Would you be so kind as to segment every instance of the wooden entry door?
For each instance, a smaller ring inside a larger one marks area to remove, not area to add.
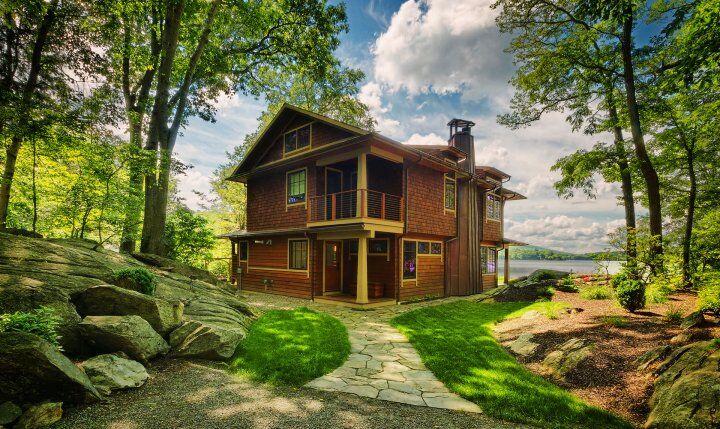
[[[342,243],[339,241],[325,241],[324,248],[324,293],[335,293],[340,292],[340,283],[341,271],[340,266],[342,258],[341,247]]]

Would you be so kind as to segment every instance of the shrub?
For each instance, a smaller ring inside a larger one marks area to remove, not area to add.
[[[62,351],[59,341],[60,336],[57,333],[57,328],[59,324],[59,319],[52,309],[43,306],[28,312],[19,311],[14,313],[4,314],[0,315],[0,332],[24,332],[34,334],[44,339]]]
[[[568,276],[560,280],[556,286],[556,289],[565,292],[575,293],[579,291],[579,288],[572,277]]]
[[[547,269],[541,269],[535,271],[528,276],[528,280],[534,282],[538,282],[544,280],[551,280],[560,279],[568,273],[559,271]]]
[[[618,328],[622,328],[628,326],[628,321],[622,316],[611,315],[609,316],[601,316],[601,320],[603,324],[613,326]]]
[[[153,295],[157,285],[156,279],[154,274],[145,268],[128,268],[116,271],[113,276],[116,281],[126,281],[130,283],[130,288],[131,288],[147,295]]]
[[[545,286],[537,289],[537,294],[538,298],[543,299],[551,299],[555,292],[554,288],[550,286]]]
[[[611,298],[612,294],[611,290],[605,286],[592,286],[581,290],[580,294],[583,299],[594,300],[600,300],[607,299]]]
[[[615,291],[617,299],[621,306],[631,312],[633,312],[644,307],[646,302],[645,293],[645,287],[643,283],[637,280],[627,279],[619,284]]]
[[[720,316],[720,276],[705,276],[703,280],[702,284],[698,293],[698,306],[700,311],[712,313],[716,316]]]
[[[668,305],[668,309],[665,315],[667,321],[673,324],[680,324],[683,318],[683,314],[681,310],[676,306]]]
[[[611,286],[615,289],[617,289],[621,283],[629,279],[628,273],[624,270],[622,270],[616,274],[611,278],[610,282]]]

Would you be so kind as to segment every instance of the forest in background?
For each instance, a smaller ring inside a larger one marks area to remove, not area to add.
[[[248,135],[218,168],[201,212],[190,211],[174,190],[177,178],[191,168],[173,157],[177,137],[193,117],[215,122],[215,105],[220,98],[244,95],[264,100],[269,107],[258,119],[259,131],[285,101],[370,130],[375,124],[367,109],[356,97],[364,73],[341,64],[335,53],[348,24],[344,6],[319,0],[242,2],[182,0],[29,0],[3,0],[0,6],[0,161],[3,171],[0,186],[0,229],[21,233],[92,239],[117,250],[156,253],[223,273],[230,247],[215,235],[245,227],[245,185],[223,181],[252,144],[258,131]],[[577,150],[558,160],[553,169],[562,177],[555,185],[561,198],[581,194],[593,199],[599,179],[620,185],[626,225],[611,235],[613,247],[627,255],[629,276],[686,288],[720,288],[720,144],[718,134],[720,39],[720,0],[686,1],[571,1],[499,0],[495,5],[498,26],[511,40],[508,48],[518,67],[510,83],[515,91],[510,111],[497,117],[501,124],[514,128],[530,126],[547,112],[563,112],[576,132],[597,136],[599,142],[590,150]],[[646,207],[648,216],[636,216],[635,205]]]

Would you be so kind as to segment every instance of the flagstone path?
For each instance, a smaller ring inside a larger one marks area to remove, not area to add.
[[[302,306],[329,313],[343,322],[348,330],[351,346],[351,353],[347,361],[334,371],[307,383],[306,387],[327,391],[347,393],[365,397],[414,405],[472,412],[482,412],[477,405],[453,393],[426,368],[416,350],[403,334],[389,324],[389,320],[399,313],[425,306],[447,302],[447,300],[440,300],[416,304],[386,307],[371,311],[359,311],[331,305],[314,303],[309,301],[272,295],[244,292],[250,304],[263,308],[291,308]]]

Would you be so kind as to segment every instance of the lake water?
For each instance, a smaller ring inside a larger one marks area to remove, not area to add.
[[[597,262],[590,260],[564,260],[560,261],[544,260],[510,260],[510,278],[515,278],[528,275],[532,272],[538,269],[549,269],[579,273],[595,273],[600,271],[604,273],[604,269],[600,268]],[[621,262],[617,261],[607,261],[602,264],[609,264],[609,274],[615,274],[621,269]],[[501,258],[498,262],[499,274],[502,275],[505,261]]]

